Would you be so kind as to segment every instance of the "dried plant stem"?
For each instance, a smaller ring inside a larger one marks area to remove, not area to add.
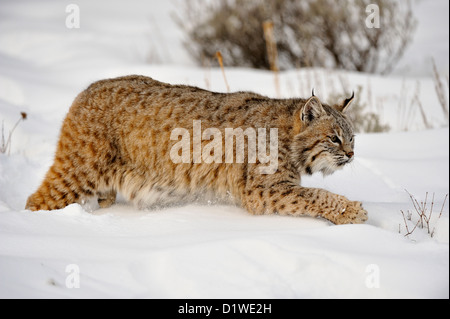
[[[448,103],[445,90],[440,77],[434,58],[432,59],[433,69],[433,70],[435,86],[436,93],[441,106],[444,114],[448,124],[449,120],[449,114]]]
[[[10,131],[8,137],[5,142],[4,125],[3,121],[2,123],[2,142],[0,148],[0,153],[5,154],[7,151],[9,156],[10,155],[11,141],[12,135],[15,130],[21,121],[25,120],[27,118],[27,114],[25,112],[21,112],[21,118],[18,120]]]
[[[202,65],[205,72],[204,73],[205,88],[208,90],[212,89],[211,88],[211,65],[210,61],[203,56],[202,61]]]
[[[439,214],[438,218],[439,220],[442,216],[444,209],[445,206],[448,198],[448,194],[446,194],[444,201]],[[435,231],[435,227],[434,227],[432,232],[431,235],[433,238]]]
[[[368,106],[370,110],[375,110],[373,100],[372,87],[370,77],[367,77],[367,96]]]
[[[426,129],[430,129],[433,127],[429,122],[427,118],[426,113],[420,99],[420,83],[421,82],[417,81],[415,93],[415,95],[413,99],[413,103],[414,102],[418,105],[423,122]],[[408,119],[407,124],[409,121]]]
[[[405,110],[407,109],[407,105],[406,98],[407,94],[406,81],[403,77],[401,90],[400,92],[399,103],[397,109],[397,114],[398,124],[401,130],[406,131],[408,131],[408,125],[405,114]]]
[[[278,72],[279,74],[278,59],[278,54],[277,47],[274,35],[274,27],[273,22],[269,20],[263,23],[263,27],[266,46],[267,54],[269,60],[270,68],[274,75],[275,88],[278,99],[281,97],[279,79]]]
[[[407,222],[407,218],[405,217],[405,213],[402,211],[401,211],[403,218],[406,230],[406,235],[405,233],[404,237],[407,237],[413,233],[416,229],[420,223],[420,220],[418,221],[412,230],[409,230],[408,224]],[[408,220],[410,220],[409,218]]]
[[[227,80],[223,63],[223,59],[222,55],[220,51],[217,51],[216,53],[216,57],[218,61],[221,68],[224,80],[227,90],[228,93],[230,93],[230,88]]]
[[[401,211],[403,218],[406,230],[405,238],[413,233],[417,228],[426,229],[428,234],[433,238],[435,233],[436,228],[436,224],[432,228],[431,221],[433,216],[435,203],[435,194],[433,193],[430,204],[428,203],[429,197],[429,192],[426,193],[424,201],[419,202],[413,195],[406,191],[410,198],[414,208],[414,210],[418,216],[419,219],[411,231],[408,226],[407,220],[412,221],[412,215],[408,210],[408,214],[406,217],[404,212]],[[437,218],[438,221],[443,214],[444,208],[448,198],[448,194],[446,194],[442,207],[439,214]]]
[[[0,153],[4,154],[6,151],[6,146],[4,130],[4,121],[2,121],[2,136],[0,148]]]

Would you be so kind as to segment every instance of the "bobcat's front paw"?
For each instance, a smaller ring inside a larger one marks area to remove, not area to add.
[[[346,207],[339,211],[329,216],[325,217],[337,225],[350,224],[362,224],[368,220],[367,212],[362,206],[362,202],[353,201],[355,202],[349,201],[346,206]]]

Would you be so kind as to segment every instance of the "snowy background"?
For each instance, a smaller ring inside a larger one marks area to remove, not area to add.
[[[389,133],[357,135],[355,163],[330,177],[314,176],[303,180],[306,186],[321,187],[363,202],[370,215],[366,225],[335,226],[323,220],[274,216],[251,216],[239,207],[189,205],[155,211],[139,211],[123,201],[108,209],[90,211],[87,207],[72,205],[60,211],[32,213],[23,209],[27,198],[39,185],[52,162],[61,123],[75,96],[92,82],[104,78],[130,74],[143,74],[164,82],[188,84],[225,92],[226,88],[219,68],[204,69],[195,65],[182,47],[183,34],[169,16],[175,8],[171,1],[86,1],[18,1],[0,0],[0,120],[6,136],[20,118],[20,111],[29,115],[13,132],[10,152],[0,155],[0,298],[59,298],[105,297],[148,298],[449,298],[449,211],[447,202],[439,218],[445,196],[449,191],[449,130],[436,94],[432,75],[431,58],[435,59],[445,85],[448,100],[449,52],[449,2],[445,0],[425,0],[414,3],[418,26],[414,40],[393,74],[386,77],[374,75],[312,69],[290,70],[280,74],[281,92],[284,97],[306,97],[314,86],[319,97],[329,94],[327,84],[342,77],[352,87],[362,86],[371,93],[361,97],[392,129]],[[273,75],[269,72],[227,67],[226,71],[231,90],[248,90],[275,97]],[[411,231],[418,219],[406,189],[421,203],[428,192],[427,207],[429,214],[434,193],[432,221],[433,238],[423,229],[417,229],[408,237],[401,211],[412,211],[412,221],[405,221]],[[75,2],[80,9],[80,28],[66,28],[66,6]],[[415,99],[420,100],[433,128],[426,130]],[[73,278],[80,288],[70,289]]]

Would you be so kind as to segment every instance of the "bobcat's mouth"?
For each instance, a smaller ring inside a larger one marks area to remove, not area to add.
[[[347,164],[351,163],[353,160],[353,158],[342,158],[337,161],[337,165],[338,167],[342,167]]]

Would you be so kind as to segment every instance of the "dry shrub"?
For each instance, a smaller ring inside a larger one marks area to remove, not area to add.
[[[431,203],[429,201],[429,195],[427,192],[424,200],[419,202],[413,195],[407,192],[412,202],[415,214],[408,210],[406,213],[402,210],[401,212],[403,219],[406,232],[404,236],[407,237],[413,234],[416,229],[425,229],[430,237],[433,238],[435,234],[437,220],[441,218],[448,198],[448,194],[446,194],[441,208],[438,214],[434,211],[435,205],[435,193],[432,194]],[[408,221],[413,223],[414,227],[408,226]],[[413,215],[418,215],[414,218],[418,221],[413,221]],[[399,233],[401,233],[401,228],[399,225]]]
[[[367,110],[367,105],[360,100],[363,95],[363,87],[359,85],[355,93],[355,97],[347,113],[351,120],[354,126],[355,132],[362,133],[375,133],[388,132],[390,129],[389,125],[383,124],[378,114]],[[330,101],[340,101],[348,98],[349,94],[338,94],[334,93],[329,96]]]
[[[275,0],[271,1],[257,0],[219,0],[211,1],[191,0],[178,3],[179,13],[175,16],[177,22],[183,29],[187,36],[186,47],[193,57],[200,63],[205,57],[212,58],[218,50],[222,53],[225,65],[251,67],[261,69],[271,69],[270,60],[267,53],[263,26],[265,21],[269,20],[273,22],[280,69],[299,67],[318,67],[335,68],[374,73],[389,73],[400,59],[411,40],[414,31],[415,21],[412,13],[410,1],[400,0],[347,0],[343,1],[329,0]],[[380,28],[368,28],[365,23],[368,16],[366,9],[369,4],[378,4],[380,11]]]

